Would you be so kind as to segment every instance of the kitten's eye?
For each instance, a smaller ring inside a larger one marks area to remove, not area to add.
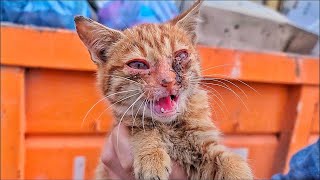
[[[146,62],[138,60],[134,60],[136,61],[132,61],[126,64],[128,65],[128,66],[134,69],[139,69],[144,70],[149,69],[149,66]]]
[[[179,61],[187,59],[189,55],[187,51],[188,50],[180,50],[176,52],[175,55],[175,60],[178,60]]]

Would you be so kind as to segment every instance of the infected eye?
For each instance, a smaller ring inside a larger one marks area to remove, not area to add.
[[[145,62],[137,60],[138,61],[132,61],[126,64],[128,65],[128,66],[134,69],[138,69],[143,70],[149,69],[149,65]]]
[[[187,51],[188,50],[180,50],[176,52],[175,55],[175,60],[179,61],[187,59],[189,55]]]

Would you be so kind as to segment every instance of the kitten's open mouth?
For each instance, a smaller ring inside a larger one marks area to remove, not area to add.
[[[159,116],[165,117],[166,116],[171,116],[175,114],[176,114],[176,108],[177,104],[178,96],[172,95],[168,95],[170,96],[163,97],[156,101],[153,101],[155,102],[149,104],[149,108],[155,113]]]

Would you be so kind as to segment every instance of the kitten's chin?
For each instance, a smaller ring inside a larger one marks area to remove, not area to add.
[[[155,120],[159,122],[167,124],[165,123],[169,123],[173,121],[177,118],[177,114],[174,114],[170,116],[167,116],[163,117],[165,116],[161,117],[159,116],[155,117]]]
[[[158,121],[164,123],[169,123],[173,121],[177,118],[178,113],[175,109],[175,111],[163,113],[159,113],[153,112],[152,118],[156,121]]]

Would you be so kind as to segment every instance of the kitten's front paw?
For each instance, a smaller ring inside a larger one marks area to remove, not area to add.
[[[171,171],[168,167],[163,168],[147,167],[142,166],[140,170],[135,171],[135,175],[136,179],[143,180],[167,180]]]
[[[245,160],[243,158],[236,154],[229,152],[225,152],[220,155],[221,156],[216,157],[216,163],[219,168],[217,169],[219,169],[216,175],[215,179],[236,180],[253,180],[253,177],[252,172],[249,166]]]
[[[157,150],[145,156],[142,155],[139,159],[135,160],[134,164],[134,168],[135,178],[141,180],[167,180],[171,171],[171,162],[170,158],[168,154],[162,150]],[[148,153],[143,153],[146,154]]]

